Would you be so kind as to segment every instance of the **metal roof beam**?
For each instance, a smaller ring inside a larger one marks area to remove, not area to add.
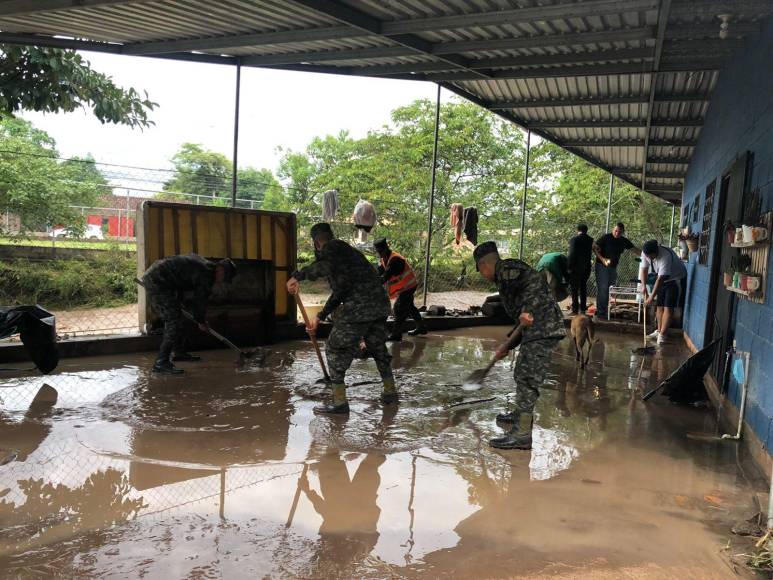
[[[496,109],[535,108],[542,107],[546,108],[557,107],[590,106],[604,106],[626,104],[645,104],[649,101],[646,95],[629,95],[625,96],[619,96],[576,98],[561,98],[527,101],[529,100],[496,101],[489,104],[489,108]],[[684,94],[684,95],[664,93],[656,96],[656,103],[663,102],[681,102],[708,101],[710,97],[709,93],[693,94]]]
[[[657,157],[653,156],[647,158],[647,164],[664,164],[685,165],[690,165],[690,158],[666,157]]]
[[[419,54],[432,55],[435,44],[413,34],[404,34],[392,36],[386,36],[383,32],[383,22],[360,10],[334,0],[291,0],[292,2],[315,12],[335,19],[345,24],[384,38],[388,38],[394,42],[412,49]],[[439,56],[438,59],[459,68],[467,70],[478,79],[488,79],[488,75],[467,68],[468,63],[467,59],[453,54],[448,54],[444,56]]]
[[[644,144],[644,139],[629,139],[611,140],[573,140],[567,141],[562,144],[565,147],[579,148],[580,147],[642,147]],[[693,147],[698,143],[694,140],[679,140],[675,141],[661,140],[650,140],[650,146],[675,147]],[[528,127],[528,123],[525,125]]]
[[[651,58],[652,50],[643,48],[598,51],[576,52],[554,55],[539,55],[469,60],[468,69],[483,69],[501,67],[520,67],[540,65],[600,62],[622,60],[638,60]],[[416,55],[414,50],[399,46],[392,46],[362,49],[317,51],[304,53],[297,52],[281,54],[258,55],[243,58],[243,62],[249,61],[252,66],[270,66],[288,64],[296,64],[300,62],[332,62],[336,61],[411,56]]]
[[[615,64],[586,65],[563,67],[558,66],[500,70],[488,70],[488,78],[499,79],[557,78],[583,76],[604,76],[626,74],[652,74],[652,66],[640,63],[626,64]],[[431,74],[426,75],[421,79],[434,82],[453,81],[467,81],[479,80],[468,71]],[[670,67],[667,72],[696,72],[715,71],[718,67],[708,63],[684,63],[684,65]],[[390,69],[391,65],[376,67],[364,67],[358,70],[369,76],[376,76],[405,73],[403,65],[395,65],[400,68]]]
[[[603,43],[652,40],[656,32],[651,26],[631,29],[613,30],[597,32],[541,35],[469,41],[458,41],[436,44],[434,54],[486,51],[491,50],[505,50],[527,48],[548,48],[562,46],[576,46]]]
[[[665,171],[661,172],[649,172],[648,174],[649,178],[654,179],[658,178],[665,179],[671,178],[676,179],[680,179],[685,177],[687,171]],[[641,167],[623,167],[619,168],[614,168],[612,172],[616,175],[621,174],[639,175],[641,172]]]
[[[258,46],[327,40],[333,40],[366,36],[366,33],[353,30],[348,26],[332,26],[271,32],[215,37],[153,42],[134,43],[125,45],[124,53],[132,55],[143,55],[196,50],[216,50],[228,48],[236,48],[248,46]]]
[[[388,35],[487,26],[500,26],[506,24],[517,24],[593,16],[600,16],[630,11],[643,11],[655,9],[658,4],[657,0],[586,0],[582,2],[564,2],[559,4],[476,13],[411,19],[393,22],[385,22],[382,29],[383,33]]]
[[[653,66],[653,75],[650,84],[645,135],[643,147],[641,181],[642,185],[646,183],[647,159],[650,142],[650,132],[652,121],[653,105],[655,97],[655,92],[665,36],[671,4],[671,0],[660,0],[660,5],[658,11],[658,20],[657,35],[654,53]]]
[[[70,9],[75,8],[94,7],[106,5],[110,5],[136,3],[149,0],[5,0],[0,3],[0,16],[12,16],[31,13]]]
[[[114,54],[124,54],[124,45],[119,44],[75,39],[60,38],[30,34],[0,33],[0,43],[29,46],[43,46],[66,49],[81,50]],[[148,57],[214,64],[236,64],[237,58],[233,57],[210,54],[185,52],[156,54],[143,55]]]
[[[535,121],[529,124],[530,128],[552,129],[615,128],[646,128],[647,124],[645,119],[640,119],[618,120],[614,119],[594,120],[580,120],[574,121],[570,119],[568,120]],[[702,126],[704,120],[700,119],[659,119],[652,122],[650,126],[665,127],[691,127]]]

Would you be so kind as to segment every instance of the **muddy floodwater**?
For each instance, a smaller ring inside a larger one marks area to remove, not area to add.
[[[568,339],[560,344],[538,406],[532,452],[489,450],[486,440],[501,433],[493,419],[505,406],[513,386],[511,360],[498,362],[481,391],[465,393],[460,387],[466,372],[483,366],[507,328],[497,327],[430,335],[391,346],[402,403],[386,409],[378,402],[379,384],[361,384],[348,388],[352,411],[348,418],[315,416],[311,408],[325,396],[315,355],[306,341],[274,346],[264,368],[235,369],[230,351],[204,352],[205,362],[185,365],[185,377],[151,376],[152,353],[62,361],[56,373],[47,377],[5,371],[0,378],[0,499],[0,574],[7,577],[232,578],[248,577],[359,578],[415,577],[724,578],[732,576],[724,550],[731,523],[756,512],[755,492],[765,488],[734,443],[712,441],[715,413],[708,408],[678,407],[659,396],[644,404],[639,395],[672,372],[688,354],[676,338],[656,355],[645,358],[630,353],[640,343],[632,336],[601,333],[588,369],[579,371]],[[375,364],[357,360],[347,379],[350,385],[377,379]],[[492,397],[497,400],[454,413],[447,408],[458,401]]]

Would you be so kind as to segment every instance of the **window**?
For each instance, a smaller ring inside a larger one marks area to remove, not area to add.
[[[716,179],[710,183],[706,188],[704,205],[703,210],[703,215],[699,240],[699,264],[708,265],[709,244],[711,233],[711,228],[713,205]]]

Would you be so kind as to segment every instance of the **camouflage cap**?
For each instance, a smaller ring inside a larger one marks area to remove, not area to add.
[[[486,256],[493,253],[498,253],[498,249],[495,242],[491,241],[487,241],[480,244],[474,249],[473,256],[476,266],[476,270],[479,271],[478,264],[481,259]]]
[[[330,224],[322,222],[324,223],[318,223],[312,226],[310,232],[312,239],[316,239],[320,235],[326,234],[332,237],[334,236],[334,234]]]
[[[382,237],[382,238],[378,239],[374,241],[374,247],[377,251],[382,252],[389,248],[388,244],[387,239]]]

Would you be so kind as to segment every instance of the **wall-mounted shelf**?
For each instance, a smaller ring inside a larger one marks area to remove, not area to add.
[[[733,242],[730,247],[737,248],[744,248],[763,247],[767,244],[768,240],[757,240],[759,241],[745,242]]]
[[[730,286],[725,286],[726,290],[748,297],[754,296],[755,295],[759,293],[759,290],[752,291],[748,291],[737,288]]]

